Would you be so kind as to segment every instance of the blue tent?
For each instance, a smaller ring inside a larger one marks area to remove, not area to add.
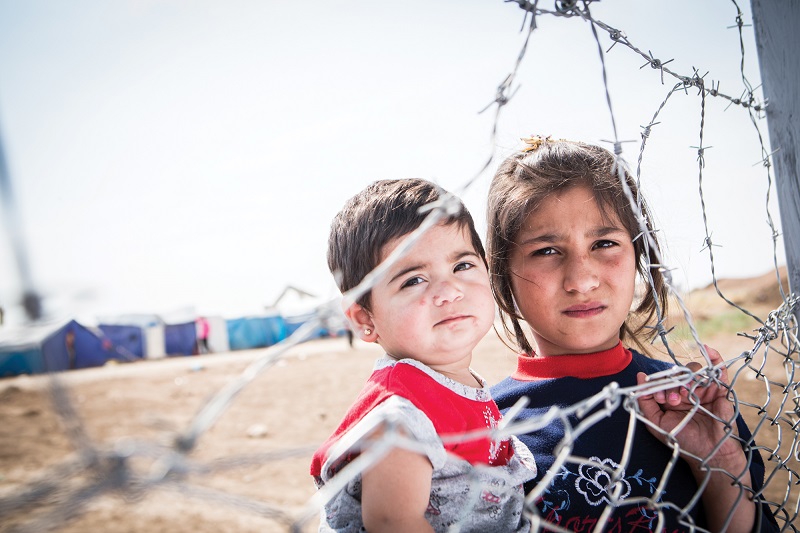
[[[286,324],[282,316],[277,315],[262,317],[249,317],[226,320],[230,349],[234,350],[264,347],[270,346],[279,342],[287,336]]]
[[[5,377],[26,374],[39,374],[45,372],[44,363],[40,346],[33,347],[21,346],[8,346],[0,345],[0,377]]]
[[[288,316],[284,318],[287,328],[287,335],[291,335],[298,329],[306,323],[316,317],[316,313],[312,312],[305,314],[292,316]],[[334,331],[330,331],[326,326],[320,323],[306,338],[306,340],[310,340],[323,337],[343,335],[345,334],[344,329],[337,327]]]
[[[157,314],[127,314],[103,317],[100,321],[99,328],[115,345],[122,352],[140,359],[152,359],[166,356],[164,334],[164,322]]]
[[[197,354],[197,337],[195,321],[178,324],[165,324],[164,330],[166,353],[168,356],[181,355],[193,355]]]
[[[98,327],[109,340],[116,346],[139,358],[144,358],[145,354],[145,346],[144,331],[140,326],[109,324],[100,324]]]
[[[110,340],[72,320],[65,324],[59,325],[35,326],[23,328],[13,331],[3,331],[0,337],[0,376],[9,376],[23,374],[36,374],[73,369],[101,366],[111,359],[126,360],[125,356],[117,350]]]

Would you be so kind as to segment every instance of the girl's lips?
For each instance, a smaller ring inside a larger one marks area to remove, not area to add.
[[[571,318],[589,318],[601,314],[606,309],[605,305],[598,303],[591,303],[589,304],[585,304],[572,306],[564,310],[562,313]]]

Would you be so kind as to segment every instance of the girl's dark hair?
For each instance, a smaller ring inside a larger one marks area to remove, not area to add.
[[[549,195],[581,185],[591,188],[602,214],[615,213],[633,240],[637,270],[646,285],[646,290],[641,301],[620,329],[620,339],[633,343],[642,351],[647,353],[647,345],[639,338],[660,307],[662,316],[666,316],[668,289],[659,266],[651,266],[660,256],[660,248],[653,230],[650,213],[635,181],[619,159],[604,148],[578,142],[535,137],[527,140],[528,147],[509,156],[498,168],[489,189],[487,216],[488,227],[487,246],[491,284],[506,336],[522,353],[532,353],[532,347],[522,327],[524,320],[515,304],[512,288],[509,258],[522,225],[529,213],[538,208]],[[623,178],[640,212],[650,238],[641,237],[640,223],[622,184]],[[654,329],[644,337],[647,341],[658,332]],[[545,306],[549,302],[538,302]]]
[[[366,275],[378,266],[383,247],[393,239],[409,234],[419,227],[430,212],[420,212],[420,208],[438,200],[447,192],[430,182],[418,179],[378,180],[348,200],[342,209],[333,219],[329,236],[327,258],[329,269],[336,279],[338,287],[343,293],[358,285]],[[457,201],[458,210],[440,222],[447,225],[455,224],[468,229],[475,252],[486,262],[484,247],[474,225],[473,218],[462,202]],[[367,293],[356,302],[369,310],[371,292]]]

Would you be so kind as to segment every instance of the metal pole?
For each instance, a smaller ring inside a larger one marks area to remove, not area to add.
[[[800,144],[800,56],[796,33],[800,27],[800,2],[792,0],[751,0],[757,51],[759,59],[763,93],[767,103],[766,112],[775,178],[786,257],[790,290],[796,294],[800,290],[800,154],[798,148]],[[795,315],[800,323],[800,310],[795,309]]]

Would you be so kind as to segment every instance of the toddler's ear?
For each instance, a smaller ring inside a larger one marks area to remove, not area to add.
[[[371,314],[363,306],[354,303],[343,311],[349,321],[354,332],[365,342],[375,342],[378,336]]]

